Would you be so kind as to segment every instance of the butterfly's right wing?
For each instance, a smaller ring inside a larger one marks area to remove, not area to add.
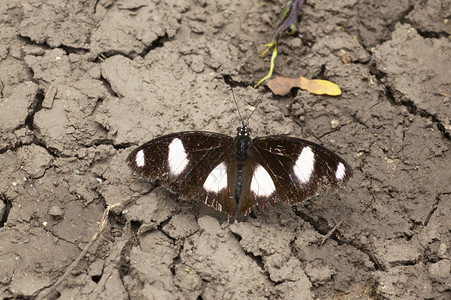
[[[275,189],[281,200],[290,205],[296,204],[308,198],[325,189],[334,189],[346,182],[351,178],[353,173],[351,168],[348,163],[331,151],[322,146],[306,140],[284,136],[268,136],[254,139],[251,149],[252,154],[255,158],[256,162],[264,168],[266,172],[261,171],[255,180],[261,186],[266,188],[268,192],[261,190],[260,194],[265,195],[267,194],[272,196],[271,191]],[[274,203],[274,198],[266,197],[262,197],[261,201],[256,201],[259,208],[264,209],[267,204]]]

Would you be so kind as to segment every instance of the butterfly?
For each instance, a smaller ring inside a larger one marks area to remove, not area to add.
[[[325,189],[334,189],[347,182],[353,175],[351,166],[336,154],[320,145],[306,140],[282,135],[251,138],[251,129],[242,120],[242,126],[238,127],[236,137],[206,131],[190,131],[174,133],[155,138],[133,150],[127,158],[127,163],[136,175],[157,182],[182,198],[191,199],[197,196],[200,201],[234,217],[249,214],[254,207],[263,210],[281,200],[290,206],[303,201]]]

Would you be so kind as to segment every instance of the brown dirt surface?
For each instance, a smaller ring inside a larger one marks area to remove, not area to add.
[[[272,95],[267,87],[252,88],[268,71],[270,57],[258,58],[268,40],[284,1],[133,0],[13,1],[0,2],[0,299],[32,299],[62,276],[98,229],[104,207],[117,203],[125,205],[110,212],[108,227],[50,299],[451,299],[451,26],[451,0],[373,0],[307,1],[301,8],[296,36],[281,35],[274,75],[325,79],[337,83],[343,92],[340,97],[317,96],[298,89],[283,97]],[[162,188],[134,178],[124,160],[134,147],[160,135],[185,130],[207,130],[233,135],[240,122],[229,88],[233,87],[241,112],[250,113],[247,107],[263,99],[250,121],[254,135],[287,134],[320,143],[346,159],[356,172],[345,190],[319,195],[292,208],[281,203],[233,223],[226,216],[195,200],[183,201]],[[322,244],[327,233],[341,221],[341,226]]]

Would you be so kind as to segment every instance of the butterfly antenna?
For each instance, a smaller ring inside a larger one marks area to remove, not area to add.
[[[249,121],[252,115],[256,110],[258,106],[261,102],[264,95],[263,93],[260,98],[254,108],[251,113],[248,117],[246,121],[246,125],[249,125]]]
[[[236,107],[242,123],[243,127],[245,126],[245,123],[243,118],[241,114],[238,106],[237,103],[234,93],[232,86],[230,86],[231,88],[231,90],[234,102]]]

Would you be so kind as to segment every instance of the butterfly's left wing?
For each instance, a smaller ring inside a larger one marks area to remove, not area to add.
[[[159,182],[171,191],[186,199],[194,198],[201,190],[203,184],[213,169],[219,165],[223,160],[229,148],[233,147],[233,138],[225,135],[209,132],[193,131],[175,133],[159,137],[144,144],[132,151],[127,160],[129,167],[133,170],[136,175],[155,181]]]
[[[263,167],[264,171],[260,170],[260,176],[255,176],[259,173],[254,173],[254,180],[261,186],[265,186],[269,191],[274,187],[280,199],[287,204],[292,205],[300,202],[314,195],[318,192],[324,189],[334,189],[346,182],[352,177],[352,169],[346,161],[341,158],[336,154],[320,145],[305,140],[284,136],[269,136],[254,139],[250,151],[257,164]],[[263,197],[258,198],[255,192],[253,193],[258,207],[263,210],[266,205],[274,202],[271,198]],[[272,180],[268,180],[266,175],[267,173]]]

